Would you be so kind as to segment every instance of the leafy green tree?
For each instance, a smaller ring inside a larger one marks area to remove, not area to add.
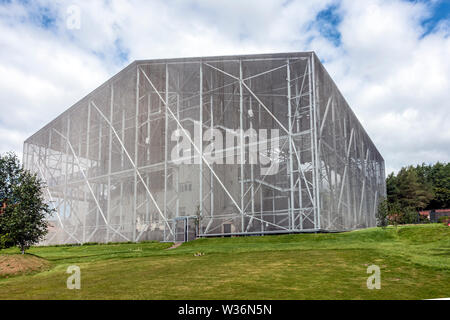
[[[19,247],[23,253],[32,245],[43,239],[47,233],[48,224],[45,218],[53,212],[43,198],[43,183],[37,176],[22,168],[16,155],[12,153],[8,153],[3,156],[0,155],[0,205],[6,204],[0,216],[0,239],[4,247],[15,245]]]
[[[392,203],[388,203],[388,215],[389,223],[395,225],[402,224],[403,218],[403,211],[399,203],[398,202],[394,202]]]
[[[421,220],[417,215],[417,211],[424,209],[431,209],[450,208],[450,163],[442,163],[438,162],[433,165],[422,164],[415,167],[411,166],[402,168],[395,176],[392,172],[386,179],[387,200],[390,208],[397,206],[395,210],[399,212],[398,214],[391,214],[391,209],[389,209],[390,217],[393,218],[395,223],[410,223]]]
[[[433,166],[431,167],[430,172],[428,179],[432,185],[435,196],[433,200],[430,203],[430,209],[450,208],[450,163],[444,164],[438,162]]]
[[[386,184],[387,200],[389,203],[393,203],[397,201],[399,196],[400,191],[399,191],[397,183],[397,177],[393,174],[395,173],[390,173],[386,179]]]
[[[377,226],[381,227],[385,227],[388,225],[389,219],[389,203],[387,199],[382,199],[379,203],[378,205],[376,217],[377,221]]]
[[[403,224],[411,224],[418,223],[419,221],[419,214],[417,210],[413,208],[404,208],[402,211],[400,223]]]
[[[445,164],[438,162],[433,165],[428,165],[424,164],[416,166],[415,169],[422,183],[429,185],[432,189],[434,196],[426,208],[427,209],[431,209],[450,208],[450,163]]]
[[[417,210],[424,209],[429,203],[433,199],[434,195],[432,191],[431,186],[425,183],[421,182],[418,175],[416,171],[412,166],[407,168],[402,168],[397,175],[397,189],[398,187],[397,199],[403,208],[412,208]]]
[[[0,230],[0,249],[2,249],[7,248],[12,246],[13,244],[10,238],[9,239],[9,234],[2,234]]]

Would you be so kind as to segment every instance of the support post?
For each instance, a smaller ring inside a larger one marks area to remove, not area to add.
[[[203,65],[200,61],[199,79],[200,77],[199,90],[199,131],[200,137],[198,138],[199,146],[199,202],[199,207],[200,215],[202,215],[203,209],[203,152]]]
[[[106,215],[108,223],[110,223],[111,209],[111,183],[112,161],[112,137],[113,133],[112,130],[112,126],[110,126],[109,134],[108,155],[108,184],[107,188],[108,192],[107,197],[107,211]],[[111,84],[111,88],[110,109],[110,123],[113,124],[113,103],[114,89],[113,84]],[[109,242],[109,228],[107,228],[106,238],[106,242]]]
[[[244,223],[245,223],[243,211],[244,209],[244,171],[245,153],[244,138],[243,109],[243,77],[242,64],[242,60],[239,60],[239,100],[240,114],[239,112],[240,118],[240,176],[241,180],[240,185],[240,192],[241,224],[241,232],[244,232]]]
[[[314,53],[312,53],[311,57],[312,72],[311,76],[312,78],[312,82],[313,114],[314,120],[313,118],[314,131],[313,129],[315,157],[313,161],[315,162],[314,166],[315,176],[315,183],[316,195],[315,199],[316,205],[316,211],[317,217],[316,221],[317,223],[315,227],[317,230],[321,229],[321,225],[320,218],[321,214],[320,192],[320,179],[321,167],[320,154],[320,150],[318,147],[318,129],[317,125],[320,120],[319,115],[318,105],[316,100],[317,94],[315,78],[315,62]]]
[[[167,186],[168,172],[168,149],[167,151],[168,145],[168,113],[167,109],[169,108],[169,100],[168,102],[169,94],[168,96],[169,88],[169,76],[168,65],[166,62],[165,67],[165,109],[164,107],[165,112],[165,116],[164,145],[164,197],[163,195],[164,201],[164,205],[163,210],[164,214],[164,218],[167,219],[167,190],[168,184]]]
[[[287,91],[288,113],[288,122],[289,128],[288,126],[289,134],[288,132],[289,155],[289,169],[290,191],[290,204],[288,209],[289,211],[289,222],[290,230],[294,230],[294,206],[295,208],[294,194],[293,159],[293,153],[292,146],[293,142],[292,137],[292,120],[291,99],[291,95],[290,62],[288,58],[287,63]]]
[[[138,146],[139,124],[139,97],[140,75],[139,68],[137,65],[136,70],[136,95],[135,118],[135,150],[134,165],[135,163],[134,172],[134,188],[133,203],[134,201],[133,210],[132,232],[133,243],[136,240],[136,230],[137,208],[137,203],[138,181],[137,171],[138,169]]]

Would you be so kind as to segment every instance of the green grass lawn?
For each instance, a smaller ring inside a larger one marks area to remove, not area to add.
[[[450,228],[436,224],[382,229],[375,228],[338,234],[305,234],[272,236],[201,239],[187,243],[173,250],[166,250],[172,244],[155,242],[77,246],[37,247],[31,248],[28,253],[46,260],[48,267],[44,270],[8,277],[0,275],[0,299],[424,299],[450,297]],[[71,265],[78,265],[81,269],[81,290],[66,289],[66,268]],[[367,290],[367,266],[377,264],[381,269],[381,290]],[[0,256],[18,254],[17,248],[0,251]],[[198,251],[205,255],[194,256]]]

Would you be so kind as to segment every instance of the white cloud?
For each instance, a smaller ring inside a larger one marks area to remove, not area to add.
[[[0,152],[11,150],[21,153],[23,141],[31,134],[51,120],[105,80],[108,74],[99,59],[82,49],[66,41],[61,41],[59,37],[50,31],[35,27],[33,23],[21,23],[20,21],[28,19],[29,15],[22,7],[13,4],[9,10],[0,10],[0,53],[0,111],[1,115],[0,122],[1,141],[0,146]]]
[[[363,2],[346,1],[342,4],[343,20],[339,27],[342,37],[342,43],[340,49],[344,54],[330,63],[337,72],[333,75],[345,96],[385,158],[389,170],[398,169],[403,165],[425,162],[450,161],[449,99],[450,95],[450,44],[449,29],[443,24],[438,31],[422,36],[425,31],[419,22],[430,15],[430,9],[422,3],[417,3],[394,1],[377,1]],[[344,71],[341,66],[347,66]]]
[[[21,141],[37,130],[134,59],[313,50],[325,61],[326,67],[386,160],[387,172],[408,164],[450,160],[449,102],[450,98],[450,23],[443,20],[433,32],[426,35],[420,21],[431,16],[431,3],[378,0],[361,1],[339,0],[265,1],[194,0],[146,1],[141,0],[119,1],[60,1],[39,0],[25,7],[16,3],[0,5],[0,101],[0,113],[9,115],[0,119],[1,144],[0,152],[12,149],[22,151]],[[317,13],[335,4],[340,21],[337,29],[341,36],[338,45],[320,33],[322,22],[316,20]],[[69,5],[78,5],[81,9],[81,30],[66,29],[66,11]],[[49,29],[40,26],[38,18],[43,6],[56,16]]]

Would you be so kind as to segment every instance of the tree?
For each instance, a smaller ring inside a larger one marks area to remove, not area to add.
[[[397,214],[390,214],[395,223],[411,223],[421,220],[416,211],[425,209],[429,210],[431,209],[450,208],[450,163],[445,164],[437,162],[433,165],[420,164],[415,167],[411,166],[402,168],[395,176],[392,172],[386,179],[387,200],[390,208],[396,208]]]
[[[438,162],[435,165],[431,166],[430,165],[429,174],[427,178],[429,182],[432,186],[435,196],[432,200],[429,205],[431,209],[450,208],[450,163],[444,164]]]
[[[0,249],[2,249],[10,247],[14,245],[9,237],[9,234],[2,234],[0,230]]]
[[[450,208],[450,163],[445,164],[438,162],[433,165],[428,165],[424,164],[416,166],[415,169],[418,175],[421,182],[430,186],[434,194],[434,196],[426,208],[427,209],[431,209]]]
[[[43,239],[47,233],[48,226],[46,217],[53,212],[43,198],[43,192],[44,184],[36,175],[22,168],[16,155],[12,153],[8,153],[0,158],[0,203],[4,208],[0,216],[0,238],[4,247],[15,245],[19,247],[22,253],[32,245]]]
[[[403,211],[398,201],[397,202],[389,203],[388,204],[388,216],[390,224],[396,226],[403,223]]]
[[[377,226],[381,227],[385,227],[388,225],[389,219],[389,204],[387,200],[388,199],[381,199],[381,200],[378,205],[378,208],[376,216],[377,222]]]
[[[393,203],[397,201],[400,192],[398,188],[397,181],[397,177],[393,174],[395,173],[390,173],[386,179],[386,184],[387,200],[389,203]]]
[[[407,168],[402,168],[397,175],[397,182],[396,182],[398,190],[396,197],[400,204],[404,208],[409,208],[418,210],[423,209],[427,206],[434,196],[431,186],[428,184],[420,181],[419,177],[415,169],[411,166]]]

